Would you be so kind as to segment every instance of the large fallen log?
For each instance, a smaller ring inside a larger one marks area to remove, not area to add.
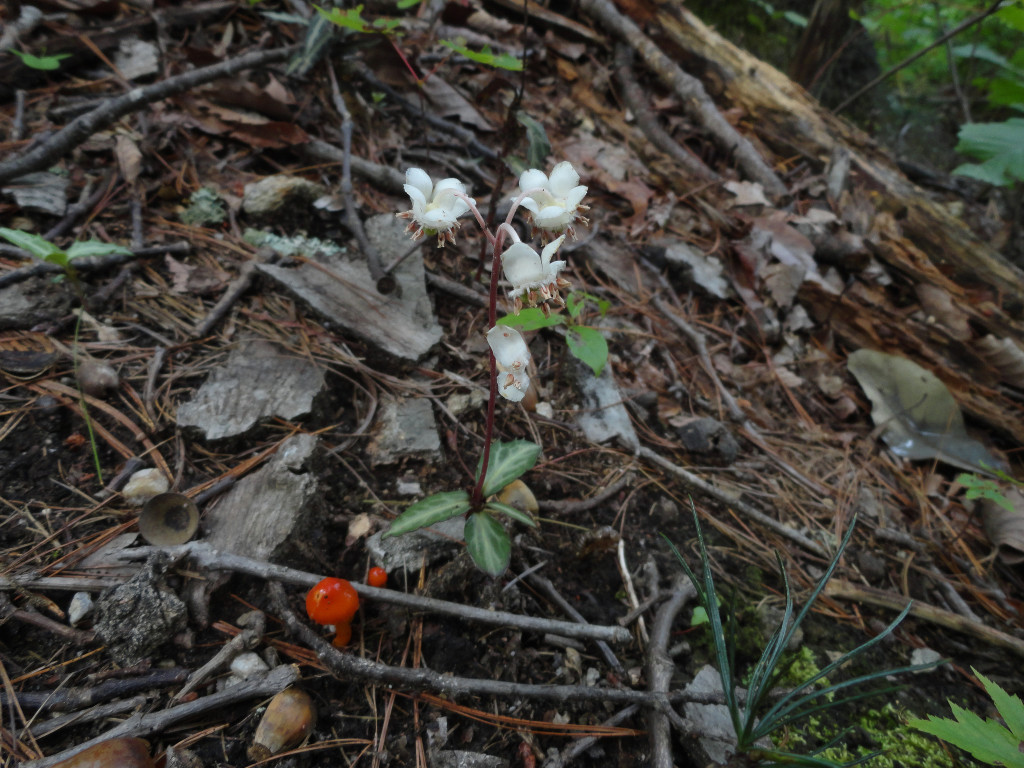
[[[968,338],[954,332],[922,308],[923,321],[914,320],[906,305],[879,306],[877,291],[849,291],[839,298],[821,293],[817,286],[806,285],[801,297],[813,314],[848,342],[906,356],[934,371],[951,389],[967,411],[1018,441],[1024,441],[1024,414],[1019,395],[1005,386],[1021,387],[1021,379],[993,360],[986,350],[997,343],[1024,360],[1024,273],[978,236],[943,204],[907,179],[891,155],[864,132],[830,112],[784,74],[722,38],[678,2],[660,4],[649,29],[657,31],[657,42],[676,56],[689,71],[699,71],[705,86],[721,107],[737,107],[745,116],[743,129],[781,156],[796,152],[824,169],[837,158],[849,158],[851,184],[867,190],[876,211],[891,214],[893,225],[873,246],[873,251],[899,278],[887,297],[913,298],[920,285],[933,286],[948,295],[953,311],[967,318]]]

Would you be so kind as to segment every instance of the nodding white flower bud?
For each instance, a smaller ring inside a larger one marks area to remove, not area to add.
[[[513,243],[502,255],[502,264],[505,277],[513,285],[509,295],[515,302],[516,314],[524,303],[530,306],[536,306],[539,300],[543,302],[553,299],[558,302],[562,301],[558,290],[568,285],[567,281],[559,277],[559,273],[566,267],[566,261],[551,261],[552,257],[565,240],[564,234],[543,248],[540,255],[530,246],[521,242]]]
[[[564,161],[556,165],[549,176],[536,169],[527,170],[519,177],[520,194],[530,191],[531,195],[523,199],[522,206],[530,211],[533,226],[546,232],[556,233],[567,232],[575,238],[575,233],[572,226],[577,219],[586,224],[587,220],[578,212],[589,208],[581,204],[588,188],[579,184],[580,179],[578,174],[569,162]]]
[[[419,239],[424,233],[437,234],[439,247],[443,247],[446,241],[455,243],[455,231],[460,225],[457,219],[469,211],[471,205],[475,205],[475,200],[457,196],[466,194],[466,187],[460,180],[453,178],[446,178],[434,184],[426,172],[418,168],[411,168],[406,171],[406,182],[404,189],[411,199],[413,209],[397,214],[398,218],[412,218],[406,230],[413,233],[413,239]]]
[[[491,328],[487,334],[487,341],[494,355],[498,371],[497,375],[498,391],[505,398],[518,403],[523,399],[529,387],[530,382],[527,370],[531,358],[528,347],[520,332],[513,328],[499,325]]]

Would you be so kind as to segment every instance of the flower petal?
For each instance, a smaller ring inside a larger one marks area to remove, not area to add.
[[[420,168],[409,168],[406,172],[406,184],[414,187],[420,191],[427,202],[432,199],[433,184],[428,174]]]
[[[531,212],[535,214],[539,212],[540,207],[537,201],[531,197],[528,197],[523,199],[521,206],[525,208]]]
[[[565,198],[565,205],[568,211],[575,212],[585,196],[588,190],[588,186],[577,186],[568,192]]]
[[[531,284],[540,282],[543,278],[544,272],[542,268],[541,259],[533,248],[522,242],[514,244],[502,254],[502,265],[506,279],[513,285],[514,292],[518,292]]]
[[[516,375],[524,376],[530,359],[529,349],[523,337],[516,329],[505,326],[494,326],[487,333],[487,341],[494,355],[499,369],[505,372],[512,372]]]
[[[411,200],[414,212],[418,215],[426,208],[427,200],[422,191],[416,186],[409,184],[404,184],[404,190],[409,196]]]
[[[498,391],[501,396],[513,402],[519,402],[523,400],[529,387],[530,381],[528,376],[523,374],[513,379],[511,383],[508,381],[508,377],[499,373],[498,387]]]
[[[573,222],[574,216],[561,205],[553,205],[544,208],[533,217],[535,225],[543,229],[554,231],[563,230]]]
[[[541,255],[541,263],[544,270],[548,273],[552,257],[562,244],[564,241],[566,236],[563,234],[543,248]]]
[[[555,166],[550,175],[550,180],[549,189],[555,197],[565,197],[567,193],[579,184],[580,177],[571,164],[567,161],[563,161]]]
[[[453,228],[455,222],[455,218],[449,210],[438,207],[426,211],[416,217],[416,221],[422,226],[428,229],[440,231],[447,231]]]
[[[520,192],[526,192],[540,188],[548,189],[548,176],[538,169],[530,169],[522,173],[519,180]]]

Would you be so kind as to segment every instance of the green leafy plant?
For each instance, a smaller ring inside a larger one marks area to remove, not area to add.
[[[529,514],[509,505],[495,501],[486,501],[480,510],[473,511],[469,492],[460,490],[434,494],[414,503],[393,521],[385,537],[401,535],[463,515],[468,514],[464,534],[468,551],[475,564],[486,573],[497,576],[505,571],[510,561],[511,541],[499,518],[504,516],[535,528],[538,524]],[[520,441],[496,442],[491,447],[487,472],[482,484],[483,496],[492,496],[533,467],[540,453],[540,446],[528,441]],[[481,468],[478,466],[477,477],[479,481]]]
[[[522,331],[531,331],[561,325],[566,327],[566,342],[570,353],[590,367],[598,377],[608,359],[608,347],[606,339],[597,329],[580,323],[582,313],[587,302],[595,304],[601,317],[605,316],[610,306],[609,302],[587,293],[574,291],[566,297],[566,312],[568,316],[558,313],[548,313],[540,308],[525,308],[517,315],[504,316],[497,324],[518,328]]]
[[[835,768],[840,764],[813,754],[803,755],[760,746],[762,740],[783,728],[823,711],[866,698],[886,694],[898,689],[892,686],[852,692],[848,689],[883,680],[890,675],[931,668],[936,664],[926,664],[874,672],[826,685],[825,680],[850,661],[889,636],[910,610],[910,603],[880,634],[841,656],[774,700],[769,694],[787,677],[788,669],[781,663],[791,640],[835,570],[854,530],[856,517],[852,521],[837,551],[803,607],[794,616],[794,602],[787,574],[780,556],[776,555],[785,596],[785,607],[782,620],[768,641],[757,663],[749,674],[746,697],[742,704],[737,692],[738,681],[745,678],[735,665],[736,611],[728,611],[728,621],[723,623],[708,553],[696,509],[691,499],[691,508],[696,526],[701,568],[699,577],[690,567],[674,544],[665,536],[667,542],[697,590],[699,601],[707,617],[725,701],[736,732],[736,752],[758,763],[812,766]]]
[[[954,170],[955,174],[967,176],[998,186],[1010,186],[1016,182],[1024,180],[1024,119],[1015,117],[999,123],[971,123],[963,125],[959,132],[959,141],[956,151],[984,162],[963,164]]]
[[[1002,492],[1000,484],[991,478],[984,478],[972,473],[962,473],[956,477],[956,482],[965,488],[965,498],[970,499],[977,499],[982,498],[992,501],[1010,512],[1014,512],[1014,507]]]
[[[485,45],[481,51],[477,52],[467,47],[464,39],[458,37],[455,41],[441,40],[441,44],[475,62],[496,68],[514,71],[523,71],[523,62],[518,58],[509,54],[493,54],[489,46]]]
[[[953,719],[939,717],[931,715],[926,719],[915,719],[910,721],[909,726],[937,737],[970,753],[975,759],[988,764],[1005,766],[1009,768],[1024,768],[1024,755],[1021,751],[1021,746],[1024,742],[1024,704],[1018,696],[1009,694],[1002,688],[972,668],[973,672],[985,687],[1005,725],[990,718],[985,719],[950,702]]]
[[[19,58],[25,66],[33,69],[45,71],[51,71],[59,69],[62,60],[71,56],[70,53],[38,56],[10,48],[10,52]]]
[[[84,300],[84,293],[73,265],[75,259],[90,256],[104,256],[114,254],[131,254],[130,250],[114,244],[91,240],[74,242],[68,249],[62,249],[41,236],[23,231],[0,227],[0,236],[12,244],[26,251],[34,257],[60,267],[80,297]],[[102,484],[103,478],[97,443],[84,396],[79,390],[79,401],[89,438],[98,481]],[[79,314],[74,333],[74,343],[77,348],[82,314]],[[77,380],[78,373],[78,354],[72,357]]]

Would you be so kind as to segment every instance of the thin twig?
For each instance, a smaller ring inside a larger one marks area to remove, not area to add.
[[[563,768],[577,757],[597,743],[598,737],[588,736],[573,741],[556,756],[548,758],[543,765],[543,768]],[[601,724],[603,726],[612,727],[616,726],[632,717],[637,711],[639,707],[634,704],[625,708]]]
[[[202,338],[208,335],[215,325],[219,323],[235,303],[250,288],[256,273],[256,264],[253,260],[243,264],[238,275],[200,324],[192,332],[192,338]]]
[[[85,272],[100,271],[140,258],[163,255],[183,255],[190,252],[191,247],[188,241],[159,246],[152,246],[133,250],[127,254],[116,253],[100,257],[86,257],[74,260],[75,271],[79,273]],[[29,266],[0,275],[0,288],[21,282],[36,276],[63,273],[64,268],[48,262],[36,261]],[[31,258],[31,254],[19,249],[12,249],[14,255],[23,258]]]
[[[184,73],[144,87],[135,88],[123,95],[110,99],[84,115],[78,117],[47,140],[19,157],[0,163],[0,184],[23,175],[45,169],[94,134],[113,124],[116,120],[149,104],[215,80],[232,76],[244,70],[286,60],[299,46],[287,46],[274,49],[252,52],[230,60]]]
[[[654,693],[666,693],[670,688],[674,665],[667,649],[671,638],[671,631],[675,619],[686,603],[696,597],[696,589],[687,577],[679,575],[669,598],[659,609],[652,624],[650,643],[648,647],[646,663],[648,683],[648,690]],[[664,712],[653,708],[646,713],[652,753],[650,765],[654,768],[673,768],[672,754],[670,726],[668,718]]]
[[[225,708],[246,700],[271,696],[285,689],[299,679],[298,667],[291,665],[282,665],[261,676],[252,677],[222,691],[157,712],[133,715],[118,725],[101,735],[56,754],[21,764],[23,768],[46,768],[69,758],[98,743],[112,738],[128,736],[143,737],[161,732],[182,721],[192,719],[201,714],[222,712]]]
[[[655,694],[645,691],[581,685],[552,685],[515,683],[497,680],[459,677],[423,668],[396,667],[343,653],[298,618],[290,606],[284,589],[278,582],[271,582],[268,587],[273,606],[293,635],[316,652],[318,658],[330,672],[340,679],[348,681],[356,680],[382,685],[396,686],[406,690],[426,690],[454,698],[479,695],[521,698],[535,698],[560,701],[601,701],[644,704],[650,706],[669,706],[671,702],[684,700],[682,692]]]
[[[555,511],[574,514],[590,510],[598,506],[614,496],[627,486],[632,478],[631,474],[627,471],[617,480],[595,495],[587,499],[558,501],[547,500],[539,501],[538,505],[541,510],[547,512]]]
[[[639,450],[640,456],[649,460],[676,475],[692,488],[735,510],[784,537],[798,544],[806,550],[827,559],[828,555],[826,549],[803,534],[788,527],[782,523],[773,519],[742,501],[731,497],[692,473],[674,464],[646,446],[641,446]]]
[[[768,194],[775,196],[787,195],[786,187],[750,141],[738,133],[723,116],[698,79],[685,72],[646,35],[635,22],[618,11],[611,0],[580,0],[581,9],[596,20],[611,33],[623,40],[636,50],[655,74],[679,97],[690,116],[706,129],[725,151],[734,155],[739,165],[751,179],[760,183]]]
[[[831,579],[823,590],[826,596],[846,599],[896,610],[902,610],[908,602],[913,602],[910,611],[911,616],[952,630],[970,635],[994,646],[1010,650],[1024,657],[1024,641],[978,622],[972,621],[955,613],[895,594],[878,589],[856,585],[839,579]]]
[[[652,144],[658,149],[667,154],[695,178],[708,182],[718,182],[723,180],[701,160],[678,143],[659,123],[656,115],[647,102],[648,91],[641,87],[633,71],[633,49],[624,43],[619,42],[615,48],[616,75],[620,83],[619,94],[626,106],[633,114],[637,125]]]
[[[353,581],[353,586],[360,596],[374,601],[396,605],[415,610],[447,615],[491,625],[508,626],[530,631],[549,632],[584,639],[597,639],[615,643],[631,642],[632,634],[623,628],[597,625],[582,625],[564,621],[546,619],[484,609],[405,593],[389,589],[375,588]],[[310,588],[321,580],[323,576],[216,550],[205,542],[192,542],[175,547],[142,547],[111,553],[114,560],[139,561],[158,551],[165,551],[174,561],[188,556],[197,566],[214,570],[228,570],[270,580],[275,580]]]
[[[366,259],[370,275],[380,293],[385,294],[392,293],[398,285],[392,277],[389,281],[383,269],[379,252],[369,241],[355,207],[351,174],[351,144],[353,125],[351,115],[341,94],[333,67],[328,65],[327,69],[331,85],[333,103],[342,119],[341,127],[343,147],[343,157],[341,187],[341,192],[345,207],[345,224],[355,236],[361,250]]]
[[[557,590],[551,580],[537,574],[530,574],[525,578],[529,583],[538,588],[568,616],[578,623],[584,624],[588,623],[581,613],[572,606]],[[625,674],[624,670],[620,662],[611,649],[604,641],[596,641],[597,645],[609,666],[621,677]]]

